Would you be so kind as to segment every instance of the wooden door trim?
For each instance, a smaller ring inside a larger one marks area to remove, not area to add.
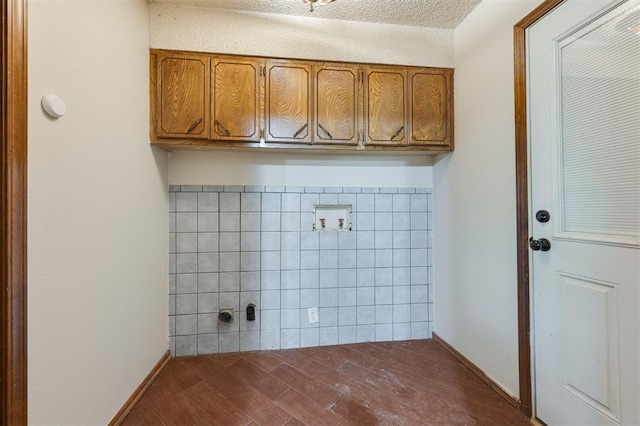
[[[2,0],[2,25],[1,38],[2,50],[0,110],[1,157],[0,170],[0,280],[2,291],[0,295],[0,335],[1,383],[0,424],[27,425],[27,363],[26,340],[26,240],[27,114],[27,0]]]
[[[533,412],[532,399],[532,377],[530,327],[531,318],[529,249],[528,244],[529,230],[528,155],[527,90],[526,71],[527,67],[526,30],[547,14],[566,0],[546,0],[514,26],[514,46],[515,142],[516,187],[517,241],[517,277],[518,329],[520,401],[521,411],[530,418]]]

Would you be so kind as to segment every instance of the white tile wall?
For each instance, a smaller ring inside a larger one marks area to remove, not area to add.
[[[169,219],[169,324],[172,355],[180,356],[227,352],[293,348],[361,342],[429,338],[433,329],[432,262],[433,235],[430,218],[432,201],[430,188],[353,188],[226,186],[170,186],[169,191],[170,204]],[[319,204],[352,204],[354,216],[353,232],[321,233],[312,231],[312,206]],[[234,320],[228,324],[217,323],[218,309],[234,309]],[[256,321],[246,321],[246,307],[250,302],[256,305]],[[318,307],[319,323],[309,323],[307,310],[311,307]]]

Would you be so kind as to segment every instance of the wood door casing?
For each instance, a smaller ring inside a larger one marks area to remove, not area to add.
[[[0,66],[0,281],[1,290],[0,294],[0,425],[27,425],[27,212],[28,108],[28,55],[27,0],[2,0],[0,8],[2,12],[0,43],[2,47]]]
[[[545,0],[513,26],[514,62],[515,157],[516,192],[517,272],[518,340],[519,387],[520,409],[526,416],[531,416],[533,411],[531,342],[531,313],[529,259],[530,251],[528,243],[529,233],[529,164],[528,152],[527,67],[527,30],[551,11],[567,0]]]
[[[209,137],[209,57],[204,55],[165,55],[159,54],[157,58],[156,131],[158,136],[168,137],[191,138],[205,139]]]
[[[311,65],[300,62],[269,61],[266,67],[266,106],[265,110],[266,126],[266,142],[274,142],[312,143],[311,109]]]
[[[450,146],[452,128],[451,121],[453,100],[451,94],[451,70],[418,70],[410,72],[410,108],[411,138],[409,144],[414,145],[429,145]]]
[[[260,137],[259,126],[260,115],[259,102],[260,89],[259,80],[260,63],[256,61],[246,61],[233,58],[212,59],[211,86],[211,139],[218,140],[227,140],[258,141]]]
[[[315,130],[314,144],[350,144],[355,146],[358,142],[359,104],[359,69],[355,67],[339,67],[331,65],[322,65],[315,68],[314,114]]]
[[[366,130],[365,143],[373,145],[407,145],[409,133],[407,115],[407,73],[403,70],[388,68],[365,68],[365,116]]]

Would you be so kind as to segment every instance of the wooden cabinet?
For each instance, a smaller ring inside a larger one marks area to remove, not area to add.
[[[449,150],[453,148],[453,125],[452,69],[412,68],[405,70],[390,67],[388,68],[367,68],[365,72],[365,102],[366,144],[396,147],[406,146],[433,149]]]
[[[252,59],[244,60],[233,58],[217,58],[213,57],[211,64],[211,140],[259,141],[260,135],[260,104],[259,100],[260,90],[260,62]]]
[[[185,146],[283,148],[356,151],[453,151],[453,69],[320,62],[152,50],[151,93],[151,137],[154,142],[167,148]]]
[[[410,97],[410,116],[411,138],[409,142],[412,145],[450,147],[453,141],[452,136],[453,131],[452,126],[453,105],[452,88],[452,70],[436,70],[422,69],[411,71],[409,76],[411,90]]]
[[[365,101],[365,144],[376,145],[387,145],[396,146],[407,145],[409,131],[408,127],[407,100],[407,73],[405,69],[383,68],[369,68],[365,69],[364,85]]]
[[[152,56],[152,79],[155,75],[155,100],[152,104],[155,121],[155,129],[157,137],[165,137],[187,139],[209,139],[209,57],[205,55],[158,53]]]
[[[353,145],[358,145],[359,123],[359,68],[352,66],[342,66],[330,64],[322,64],[314,67],[314,113],[315,133],[314,144],[330,144]]]
[[[311,65],[306,63],[294,61],[268,61],[266,67],[266,101],[265,105],[266,137],[266,142],[303,143],[312,143],[311,107],[312,103],[311,90]]]

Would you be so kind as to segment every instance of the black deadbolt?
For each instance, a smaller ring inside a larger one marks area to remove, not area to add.
[[[550,213],[546,210],[539,210],[536,214],[536,220],[541,223],[545,223],[549,221],[550,219]]]

